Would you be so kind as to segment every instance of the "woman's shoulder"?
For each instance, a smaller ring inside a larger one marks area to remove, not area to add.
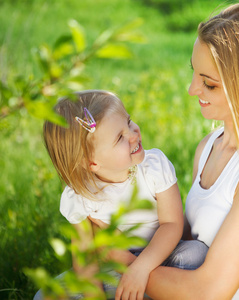
[[[196,149],[195,156],[198,155],[199,155],[200,158],[202,152],[210,138],[213,134],[213,132],[211,132],[200,141]]]
[[[216,130],[211,132],[202,139],[199,143],[196,149],[194,159],[194,166],[193,177],[195,180],[196,173],[197,175],[198,164],[203,151],[205,147],[211,138],[213,139],[220,135],[223,132],[224,128],[222,127]]]
[[[211,132],[200,141],[196,149],[195,156],[195,157],[198,156],[200,157],[202,153],[202,152],[209,140],[214,137],[215,137],[215,140],[224,130],[223,126],[222,128],[221,126],[220,128],[216,130]]]

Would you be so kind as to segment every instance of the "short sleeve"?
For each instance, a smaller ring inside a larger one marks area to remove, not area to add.
[[[145,158],[143,162],[143,171],[145,175],[145,179],[150,189],[152,194],[160,193],[168,189],[177,182],[177,179],[175,169],[173,165],[162,151],[158,149],[153,149],[149,150],[146,150],[146,154]]]
[[[83,197],[75,193],[73,189],[68,186],[64,189],[64,190],[61,197],[60,206],[60,211],[63,216],[71,223],[73,224],[77,224],[81,222],[89,216],[89,215],[93,210],[93,209],[90,205],[90,203],[86,202]]]

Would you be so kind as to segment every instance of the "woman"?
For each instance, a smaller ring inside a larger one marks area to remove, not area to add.
[[[146,292],[154,299],[201,299],[205,300],[210,299],[239,299],[239,193],[238,189],[239,175],[239,156],[238,151],[239,129],[239,4],[235,4],[226,9],[205,23],[200,24],[198,30],[198,37],[195,42],[191,61],[194,72],[189,94],[198,96],[202,114],[207,119],[220,120],[224,122],[224,128],[220,129],[204,138],[200,143],[196,151],[194,164],[193,179],[194,183],[186,201],[186,210],[184,239],[191,239],[190,234],[195,239],[200,240],[210,247],[204,263],[197,270],[189,271],[166,267],[159,267],[151,273]]]
[[[160,299],[207,300],[211,299],[215,300],[239,299],[239,155],[238,151],[239,131],[239,4],[235,4],[226,9],[208,21],[199,25],[197,38],[194,47],[191,61],[194,72],[189,94],[193,96],[198,96],[202,114],[205,118],[223,121],[224,127],[210,134],[201,141],[196,150],[193,175],[193,185],[187,197],[185,222],[183,239],[197,239],[209,247],[204,263],[197,270],[184,270],[177,268],[160,266],[150,273],[146,293],[155,300]],[[129,286],[124,297],[120,298],[122,291],[121,281],[116,292],[115,300],[124,299],[141,299],[133,297]]]

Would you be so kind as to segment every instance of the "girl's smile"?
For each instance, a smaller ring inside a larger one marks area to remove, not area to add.
[[[133,154],[140,152],[142,150],[142,146],[140,142],[139,143],[135,149],[130,153]]]
[[[100,124],[97,126],[95,131],[92,136],[92,139],[94,147],[94,154],[92,158],[91,169],[102,181],[111,182],[120,182],[125,181],[128,177],[128,169],[134,165],[141,163],[144,158],[144,150],[141,143],[141,134],[138,125],[131,121],[129,115],[123,115],[116,112],[112,112],[105,115]]]

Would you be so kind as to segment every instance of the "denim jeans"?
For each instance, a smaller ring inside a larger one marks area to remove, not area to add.
[[[104,290],[108,299],[110,300],[110,299],[114,300],[115,298],[115,294],[117,286],[115,286],[110,283],[104,282],[103,285]],[[118,283],[122,275],[113,270],[110,270],[106,272],[117,280]],[[70,294],[69,298],[72,300],[75,300],[84,299],[84,296],[80,292],[75,294]],[[61,284],[64,289],[67,290],[64,283],[64,275],[70,271],[66,271],[55,278],[61,282]],[[41,290],[39,290],[35,295],[33,299],[34,300],[44,300],[44,298]],[[128,250],[132,253],[136,256],[137,256],[142,252],[144,248],[140,248],[142,249]],[[150,298],[145,293],[144,298],[145,299],[152,299]]]
[[[163,266],[167,266],[190,270],[196,269],[201,266],[205,259],[208,249],[208,248],[204,243],[197,240],[183,241],[181,240],[175,249],[170,255],[162,264]],[[107,299],[113,299],[116,291],[116,287],[111,284],[104,282],[103,286],[105,291],[107,295]],[[108,273],[114,277],[119,281],[122,275],[112,270],[109,270]],[[33,300],[43,300],[43,295],[40,289],[35,295]],[[83,299],[83,294],[78,293],[70,296],[71,300]],[[133,254],[137,256],[141,253],[143,249],[139,249],[135,250],[130,250]],[[64,285],[62,280],[67,271],[57,276],[58,281],[62,281],[62,285]],[[145,298],[151,299],[149,298],[145,293]]]
[[[202,265],[204,261],[209,248],[208,247],[207,245],[200,241],[196,240],[187,240],[185,241],[181,240],[177,246],[167,259],[164,261],[162,265],[165,266],[180,268],[180,269],[193,270],[198,268]]]

